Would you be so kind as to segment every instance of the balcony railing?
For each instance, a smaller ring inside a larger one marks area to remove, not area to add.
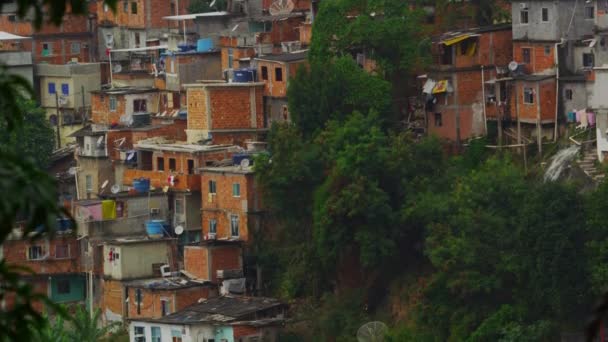
[[[145,178],[150,179],[151,187],[160,188],[167,186],[171,189],[180,190],[200,191],[201,187],[201,176],[196,174],[190,175],[168,172],[170,171],[158,171],[144,170],[128,169],[124,171],[123,182],[126,185],[132,185],[134,179]],[[174,176],[172,185],[169,179],[170,176]]]

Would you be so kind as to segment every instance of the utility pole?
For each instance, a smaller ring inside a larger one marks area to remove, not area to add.
[[[82,105],[82,124],[84,125],[86,117],[85,115],[86,111],[85,102],[85,95],[84,91],[85,91],[84,85],[81,85],[81,89]]]
[[[57,121],[56,119],[57,131],[56,129],[57,137],[57,148],[58,150],[61,146],[61,139],[60,128],[61,122],[60,117],[59,104],[57,91],[55,91],[56,109]]]

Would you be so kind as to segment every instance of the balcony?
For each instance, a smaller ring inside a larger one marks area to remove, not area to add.
[[[126,185],[132,185],[134,179],[145,178],[150,179],[151,186],[158,188],[162,188],[167,185],[171,189],[185,191],[183,190],[200,191],[201,187],[201,176],[196,174],[189,175],[183,174],[176,174],[166,171],[138,170],[134,169],[128,169],[124,171],[123,182]],[[169,181],[169,176],[173,176],[173,186]]]

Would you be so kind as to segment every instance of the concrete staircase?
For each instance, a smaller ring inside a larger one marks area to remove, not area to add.
[[[596,149],[591,149],[584,152],[583,159],[578,161],[579,167],[592,179],[596,182],[604,181],[605,176],[604,172],[596,167],[597,159],[598,161]]]

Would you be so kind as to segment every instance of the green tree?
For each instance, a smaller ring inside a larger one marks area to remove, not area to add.
[[[0,148],[13,150],[25,157],[33,158],[36,163],[42,168],[46,167],[55,145],[55,137],[54,132],[47,119],[44,110],[39,107],[32,100],[27,100],[16,99],[22,113],[24,113],[23,124],[18,128],[0,137]],[[0,129],[6,131],[6,125],[0,125]]]

